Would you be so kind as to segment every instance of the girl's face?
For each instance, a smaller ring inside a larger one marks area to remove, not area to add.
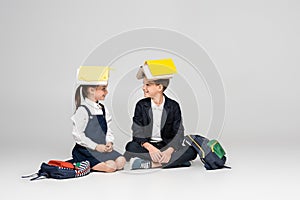
[[[143,85],[142,89],[144,93],[144,97],[148,97],[152,98],[154,97],[161,92],[161,85],[158,85],[156,84],[152,81],[150,81],[145,78],[144,77]]]
[[[107,89],[107,85],[105,86],[99,86],[95,88],[95,99],[96,101],[100,100],[104,100],[106,96],[108,93]]]

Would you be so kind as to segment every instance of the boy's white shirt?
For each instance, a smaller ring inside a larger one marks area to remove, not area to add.
[[[153,116],[153,124],[152,135],[151,140],[157,142],[162,141],[161,134],[161,120],[164,107],[165,102],[165,98],[163,95],[163,102],[158,106],[156,105],[152,99],[151,100],[151,105]]]
[[[72,133],[73,137],[74,138],[76,143],[83,146],[94,150],[96,148],[97,144],[85,135],[84,131],[87,125],[89,118],[88,113],[85,108],[81,107],[79,107],[71,118],[71,119],[73,123],[73,129]],[[85,100],[81,104],[87,106],[90,111],[92,115],[103,115],[102,109],[98,106],[98,104],[92,101],[87,98],[85,98]],[[105,111],[105,117],[107,124],[106,143],[114,141],[114,137],[112,131],[110,127],[111,121],[112,123],[112,118],[110,114],[106,108]]]

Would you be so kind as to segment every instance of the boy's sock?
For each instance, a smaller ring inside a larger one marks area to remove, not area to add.
[[[137,169],[148,169],[152,167],[151,161],[148,160],[144,160],[140,158],[134,157],[136,158],[132,158],[130,161],[131,168],[132,170]]]

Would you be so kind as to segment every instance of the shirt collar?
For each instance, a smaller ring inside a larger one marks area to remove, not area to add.
[[[91,107],[96,109],[100,109],[101,106],[97,103],[87,98],[84,99],[86,100],[84,100],[87,105],[91,106]]]
[[[151,106],[153,110],[158,110],[162,111],[164,106],[165,101],[165,97],[163,95],[163,100],[161,104],[158,106],[156,105],[152,99],[151,100]]]

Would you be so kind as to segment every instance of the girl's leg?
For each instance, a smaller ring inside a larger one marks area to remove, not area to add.
[[[107,160],[109,161],[98,163],[100,164],[95,165],[92,169],[97,171],[106,172],[110,172],[108,173],[115,172],[117,168],[117,167],[114,161],[112,160]]]
[[[126,163],[126,160],[124,156],[119,156],[115,161],[117,171],[118,170],[119,170],[123,169]]]

